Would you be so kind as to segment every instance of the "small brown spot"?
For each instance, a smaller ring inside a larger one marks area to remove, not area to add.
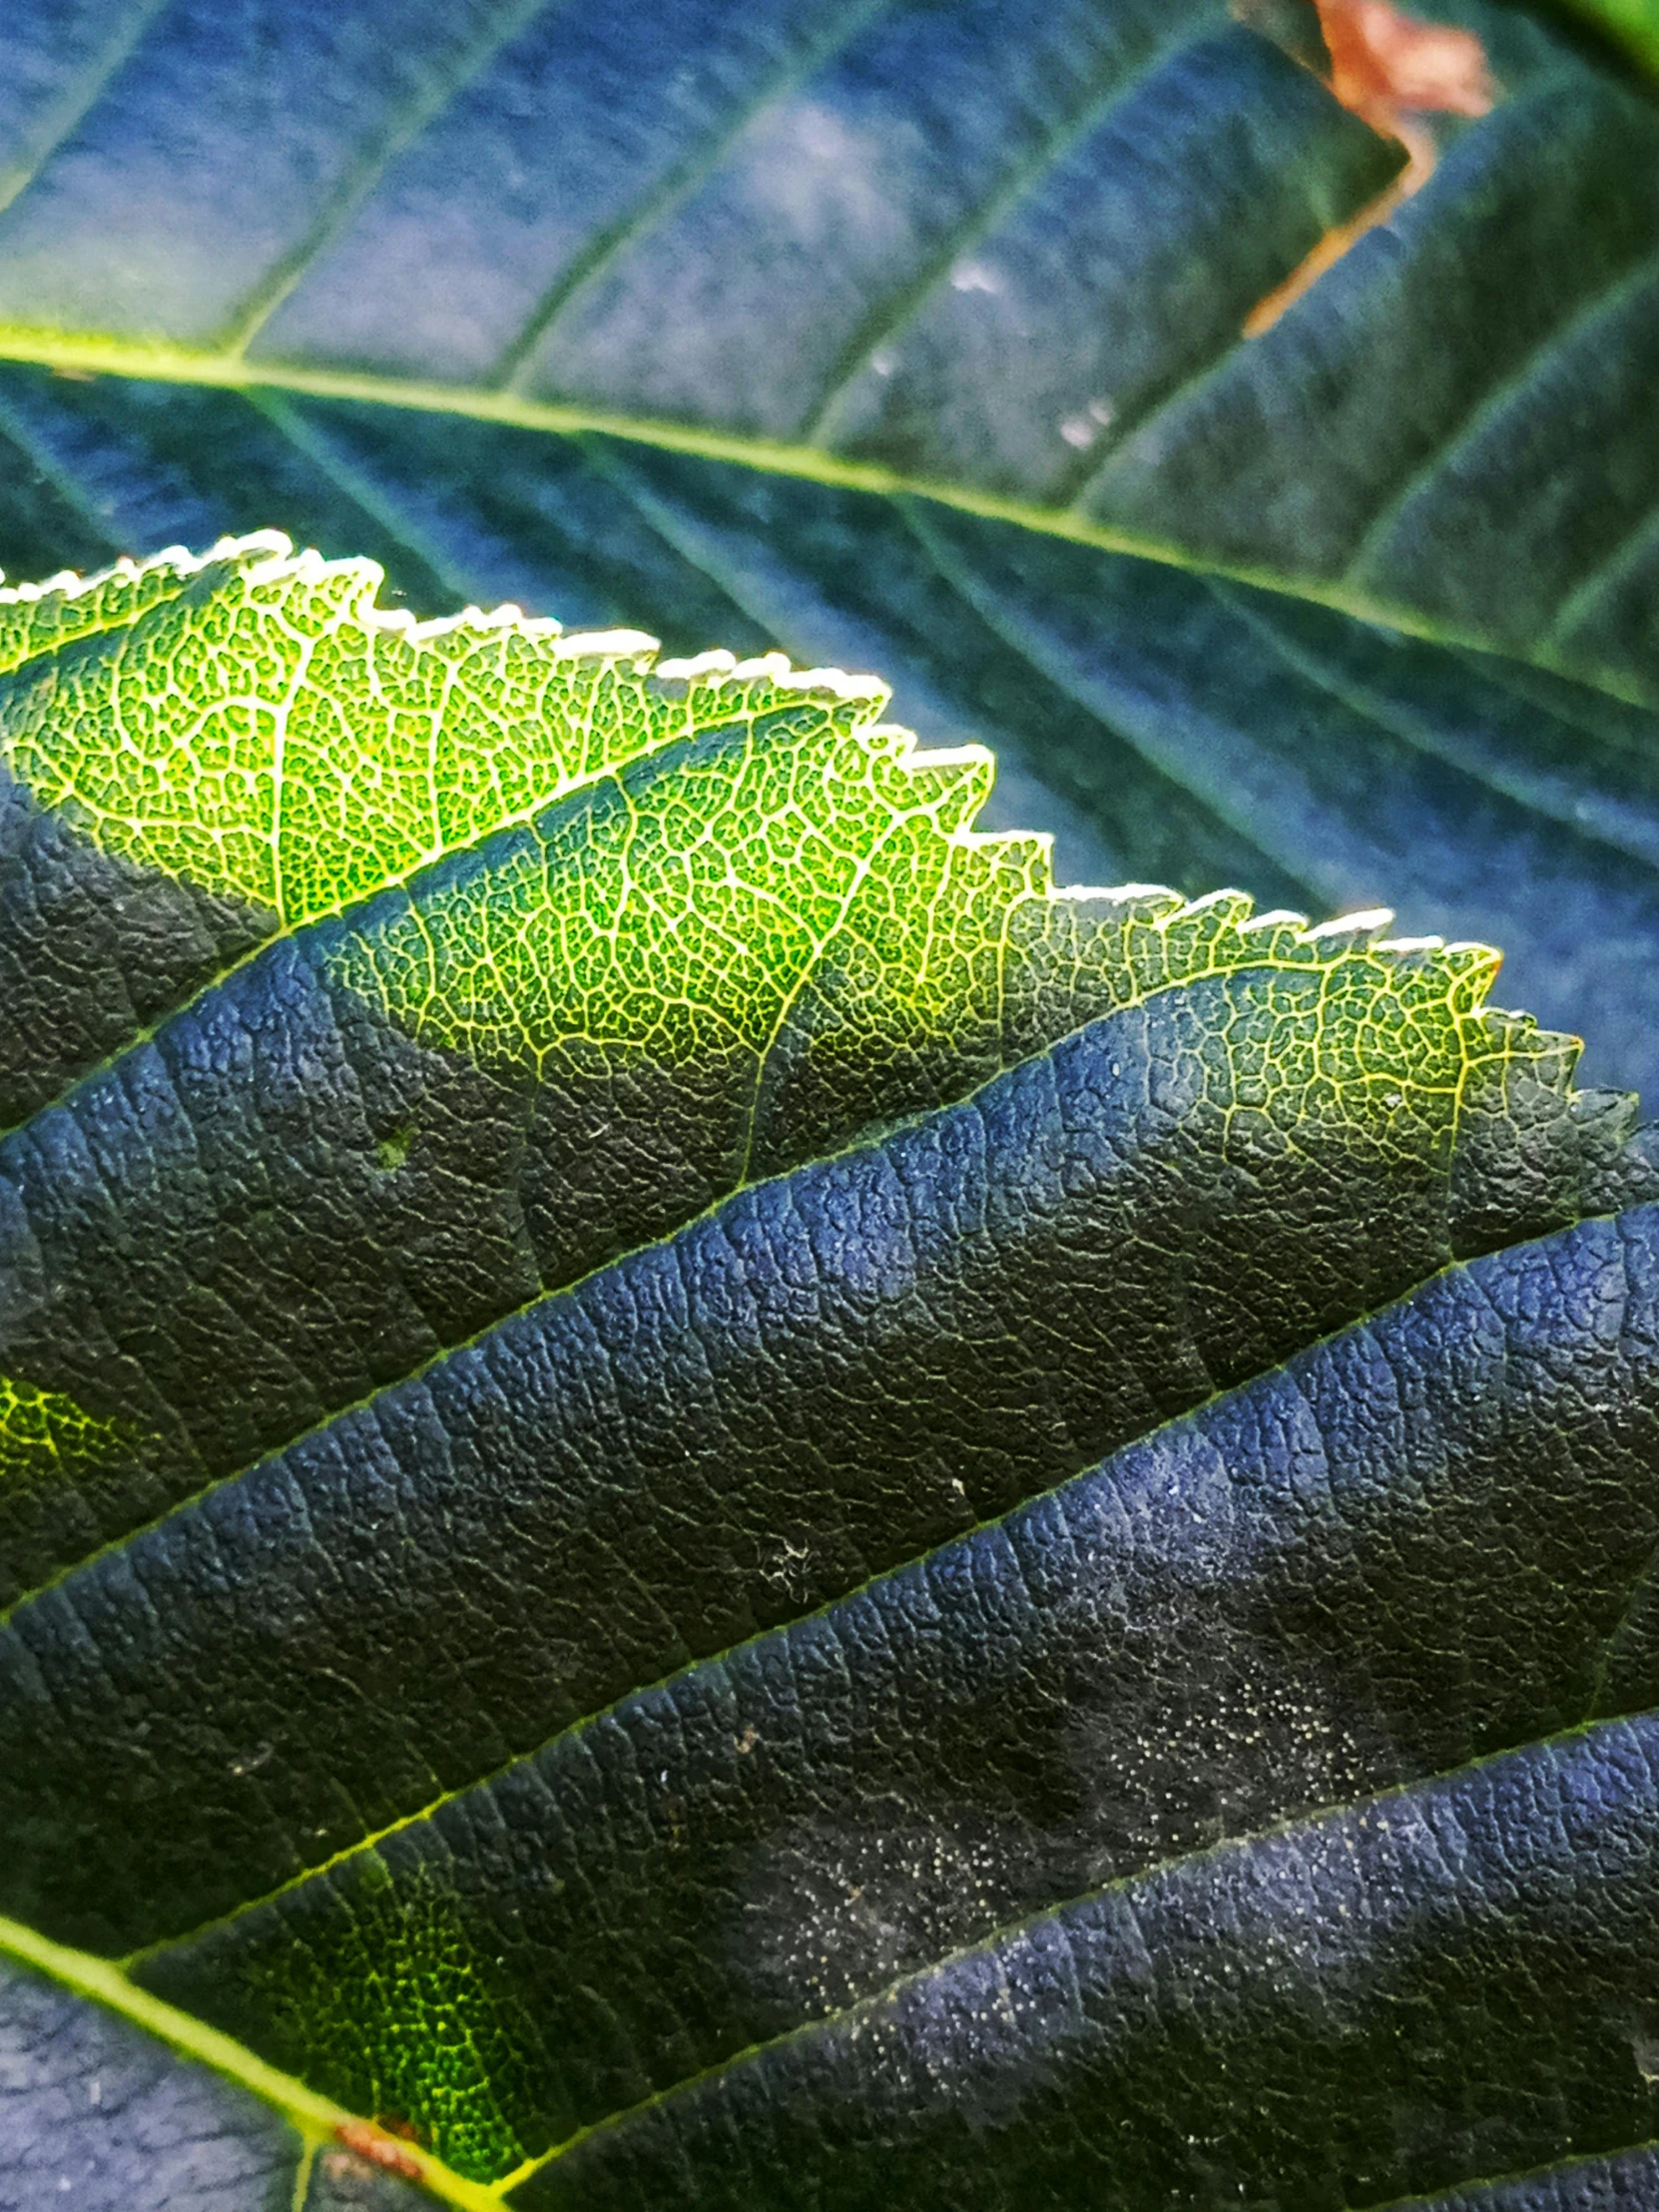
[[[335,2130],[336,2139],[343,2147],[375,2165],[402,2178],[417,2181],[422,2178],[422,2163],[407,2143],[388,2131],[379,2123],[352,2118],[339,2122]]]
[[[1424,118],[1435,113],[1477,118],[1489,112],[1497,95],[1480,39],[1465,29],[1419,21],[1386,0],[1315,0],[1330,62],[1329,87],[1341,104],[1381,136],[1400,144],[1408,158],[1387,188],[1347,223],[1328,232],[1295,270],[1251,309],[1242,328],[1246,338],[1262,334],[1368,232],[1386,220],[1429,180],[1437,161],[1437,140]],[[1239,13],[1250,21],[1249,0],[1241,0]]]
[[[376,2112],[373,2124],[383,2132],[415,2145],[424,2145],[425,2138],[422,2130],[415,2122],[398,2114],[385,2112]]]

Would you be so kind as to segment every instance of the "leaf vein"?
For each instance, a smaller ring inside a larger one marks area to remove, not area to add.
[[[0,214],[20,198],[40,175],[54,154],[66,143],[113,82],[170,0],[138,0],[128,19],[76,83],[68,87],[47,116],[26,159],[0,175]]]
[[[734,116],[728,117],[704,143],[675,163],[628,210],[600,230],[543,293],[517,334],[502,350],[485,382],[503,390],[515,387],[533,352],[570,301],[695,191],[760,113],[786,96],[848,45],[860,31],[889,9],[893,0],[856,0],[772,73]]]
[[[292,250],[277,262],[261,286],[245,301],[226,336],[226,349],[234,355],[243,353],[382,180],[391,165],[493,61],[503,48],[549,8],[563,6],[566,0],[512,0],[495,22],[480,31],[447,80],[422,89],[346,169],[330,197]]]
[[[1358,577],[1410,502],[1485,432],[1495,418],[1533,382],[1548,374],[1555,356],[1605,316],[1616,316],[1659,267],[1659,245],[1613,275],[1563,320],[1544,332],[1526,354],[1494,384],[1472,398],[1457,421],[1447,426],[1428,454],[1408,472],[1367,527],[1345,569],[1345,576]]]
[[[965,248],[981,240],[1022,201],[1028,199],[1073,148],[1125,106],[1184,48],[1196,42],[1195,26],[1184,24],[1178,34],[1134,60],[1125,71],[1118,55],[1085,88],[1081,106],[1055,124],[1034,149],[977,207],[968,210],[895,297],[878,303],[860,322],[837,361],[813,416],[801,433],[809,444],[828,443],[834,408],[870,358],[911,321]]]

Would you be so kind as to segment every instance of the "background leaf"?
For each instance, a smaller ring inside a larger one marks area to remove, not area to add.
[[[1566,5],[1577,15],[1620,44],[1651,71],[1659,61],[1659,10],[1654,7],[1653,0],[1566,0]]]

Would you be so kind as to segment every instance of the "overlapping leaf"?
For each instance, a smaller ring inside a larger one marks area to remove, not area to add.
[[[133,368],[146,347],[197,382],[369,376],[388,400],[441,385],[457,407],[532,420],[561,405],[863,462],[1223,565],[1241,566],[1532,650],[1542,620],[1572,663],[1648,685],[1654,641],[1644,623],[1654,459],[1638,377],[1654,296],[1653,119],[1642,100],[1508,8],[1458,8],[1484,49],[1494,95],[1384,237],[1366,242],[1264,339],[1240,342],[1248,313],[1320,240],[1386,187],[1403,153],[1320,86],[1313,10],[1235,21],[1213,0],[1017,14],[988,0],[829,9],[801,0],[659,10],[645,39],[631,11],[502,5],[397,10],[271,8],[224,25],[136,0],[65,35],[58,11],[24,6],[10,24],[12,189],[0,227],[0,303],[10,355]],[[1598,464],[1562,479],[1552,424]],[[1577,392],[1570,430],[1548,400],[1562,376]],[[810,312],[779,311],[793,286],[810,292]]]
[[[531,2205],[1066,2201],[1110,2171],[1120,2201],[1358,2203],[1574,2158],[1596,2188],[1642,2143],[1651,1940],[1651,1561],[1657,1545],[1653,1163],[1623,1097],[1571,1088],[1572,1043],[1487,1007],[1488,953],[1149,890],[1055,894],[1038,841],[974,833],[986,757],[924,754],[880,722],[879,686],[717,655],[654,666],[649,641],[471,616],[423,630],[374,610],[374,575],[262,541],[13,596],[0,713],[14,827],[0,936],[41,1050],[0,1147],[8,1614],[0,1631],[0,1879],[31,2177],[71,2154],[165,2177],[209,2135],[222,2201],[378,2185]],[[50,2114],[106,2061],[134,2125],[64,2151]],[[156,963],[154,913],[199,917],[192,958]],[[214,2119],[210,2063],[276,2108]],[[60,891],[83,933],[40,927]]]

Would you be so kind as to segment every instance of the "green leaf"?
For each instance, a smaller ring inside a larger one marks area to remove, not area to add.
[[[1647,2092],[1626,2040],[1654,1955],[1652,1723],[1620,1724],[1486,1764],[1495,1746],[1652,1700],[1652,1615],[1606,1644],[1635,1576],[1650,1609],[1655,1513],[1654,1213],[1648,1208],[1474,1263],[1053,1491],[827,1609],[588,1717],[537,1753],[202,1936],[143,1955],[137,1976],[367,2099],[421,2080],[421,2110],[454,2093],[454,2033],[419,2041],[407,2028],[471,1960],[473,2109],[499,2128],[503,2085],[520,2146],[566,2141],[525,2202],[864,2203],[876,2170],[916,2203],[1003,2203],[1045,2187],[1067,2202],[1110,2160],[1124,2203],[1161,2204],[1209,2163],[1268,2201],[1341,2202],[1325,2164],[1364,2202],[1445,2172],[1464,2127],[1524,2165],[1554,2144],[1521,2083],[1548,2078],[1586,2129],[1641,2128]],[[1143,1937],[1157,1968],[1087,1965],[1090,1917],[1186,1916],[1188,1934]],[[1069,1984],[989,2000],[983,1983],[1081,1927]],[[1122,1975],[1142,1985],[1146,2026],[1122,2022],[1122,2055],[1091,2054],[1093,2011],[1122,2011]],[[1581,1956],[1554,1981],[1528,1950],[1553,1903]],[[1429,1875],[1421,1856],[1462,1823],[1459,1869]],[[1315,1805],[1360,1803],[1288,1836],[1261,1833]],[[984,2128],[975,2180],[949,2145],[964,2122]],[[1377,2106],[1416,2111],[1416,2138],[1395,2143]],[[1342,1866],[1374,1834],[1402,1864]],[[1448,2036],[1450,1999],[1498,2023]],[[1518,2014],[1497,1999],[1501,1975],[1533,1977]],[[1400,1772],[1451,1775],[1389,1798]],[[1537,1859],[1535,1901],[1505,1891]],[[711,2105],[750,2115],[704,2136]],[[1565,1433],[1562,1405],[1602,1408]],[[1266,2039],[1254,2079],[1238,2052]]]
[[[1495,954],[1385,934],[1381,912],[1326,925],[1149,888],[1055,892],[1040,839],[975,832],[988,759],[916,750],[871,683],[476,615],[425,629],[375,612],[372,568],[294,556],[270,537],[14,594],[0,720],[18,830],[0,936],[28,1035],[58,1039],[0,1153],[0,1357],[24,1474],[0,1491],[0,1897],[32,2144],[59,2141],[42,2050],[112,2047],[242,2163],[219,2190],[331,2188],[341,2155],[454,2204],[862,2203],[894,2175],[906,2201],[1000,2205],[1086,2190],[1107,2144],[1126,2206],[1256,2196],[1335,2206],[1641,2143],[1643,2015],[1651,1688],[1659,1165],[1624,1096],[1572,1088],[1575,1043],[1486,1005]],[[236,915],[141,1020],[152,913]],[[86,2155],[156,2190],[140,2141],[99,2134]],[[1151,1937],[1173,2014],[1122,1961],[1125,1928]],[[83,933],[41,932],[39,885],[68,879]],[[61,979],[78,968],[106,1015],[97,1059]],[[1197,2001],[1218,1943],[1242,1978],[1216,2010]],[[1297,1984],[1281,1928],[1320,1930]]]
[[[1329,227],[1380,211],[1401,149],[1325,90],[1320,32],[1304,0],[1226,13],[1219,0],[1017,11],[987,0],[830,10],[813,0],[675,1],[642,41],[633,10],[492,6],[257,10],[232,34],[177,7],[74,11],[25,0],[0,33],[0,358],[60,368],[0,367],[0,559],[25,576],[276,524],[332,556],[371,551],[422,614],[505,599],[580,624],[884,671],[930,743],[985,737],[1032,773],[1006,820],[1060,831],[1068,874],[1248,888],[1268,906],[1395,905],[1407,929],[1502,942],[1524,1002],[1591,1035],[1597,1077],[1652,1088],[1651,713],[1624,718],[1607,698],[1659,704],[1653,606],[1655,439],[1648,391],[1659,236],[1652,100],[1521,7],[1429,5],[1479,42],[1490,112],[1430,115],[1434,173],[1256,338],[1243,323]],[[1017,620],[1006,637],[954,603],[957,569],[1007,569],[1007,538],[1082,617],[1059,661]],[[1376,678],[1375,632],[1335,616],[1303,651],[1313,600],[1415,635],[1407,698]],[[185,963],[238,917],[172,909],[156,918]],[[1280,730],[1282,694],[1352,760],[1338,778]],[[1242,590],[1213,605],[1222,572],[1292,593],[1280,615]],[[1499,648],[1518,664],[1482,669],[1435,639]],[[1560,758],[1537,823],[1535,754]],[[1540,686],[1539,667],[1570,671],[1588,691]]]
[[[1616,42],[1650,70],[1659,65],[1659,9],[1652,0],[1562,0],[1563,6]]]
[[[279,527],[328,556],[374,555],[425,627],[374,610],[372,573],[251,544],[10,597],[0,732],[0,1877],[22,2212],[72,2149],[90,2204],[406,2201],[402,2159],[447,2203],[1070,2203],[1586,2208],[1651,2196],[1652,1759],[1651,1146],[1617,1096],[1571,1089],[1572,1043],[1482,1005],[1501,941],[1508,993],[1589,1037],[1592,1078],[1659,1083],[1652,360],[1659,228],[1651,90],[1519,7],[1435,6],[1476,41],[1490,110],[1418,121],[1340,107],[1310,8],[728,4],[191,9],[18,0],[0,37],[0,557],[21,576]],[[931,754],[884,729],[871,683],[790,673],[794,663],[881,669]],[[1355,241],[1261,335],[1243,334],[1334,229]],[[1057,831],[1061,878],[1177,889],[1062,896],[1021,827]],[[578,634],[465,613],[507,599]],[[665,678],[640,631],[699,665]]]

